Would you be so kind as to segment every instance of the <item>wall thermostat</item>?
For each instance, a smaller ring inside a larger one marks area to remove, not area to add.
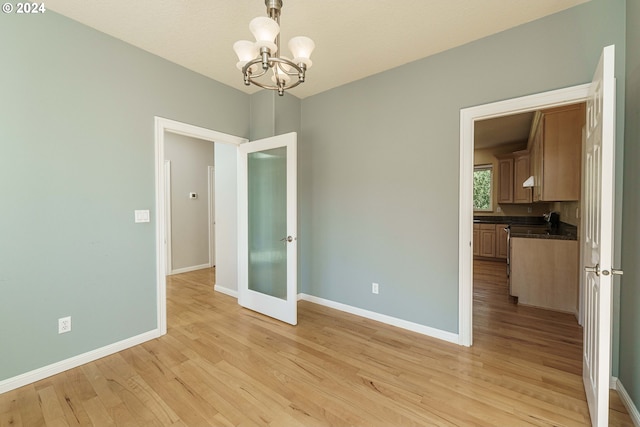
[[[198,197],[197,193],[193,192],[190,192],[189,194],[189,198],[192,199],[197,199]]]

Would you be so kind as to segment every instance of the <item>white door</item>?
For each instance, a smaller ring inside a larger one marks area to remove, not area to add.
[[[238,193],[239,197],[239,289],[238,302],[242,306],[291,324],[297,324],[297,158],[297,136],[295,132],[239,145]]]
[[[604,50],[594,76],[587,102],[587,108],[585,156],[585,187],[584,191],[585,209],[585,228],[583,260],[585,266],[584,279],[585,287],[584,302],[585,316],[584,327],[583,378],[591,419],[593,426],[603,427],[608,425],[609,397],[609,387],[611,367],[611,359],[610,355],[612,318],[611,306],[612,302],[612,275],[619,272],[612,269],[613,255],[614,164],[615,132],[615,103],[614,46],[608,46]]]

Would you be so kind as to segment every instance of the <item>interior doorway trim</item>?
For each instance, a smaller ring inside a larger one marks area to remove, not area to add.
[[[155,121],[155,177],[156,199],[155,207],[156,213],[156,240],[157,302],[157,323],[161,336],[167,333],[166,303],[166,281],[167,267],[166,263],[167,227],[167,217],[165,213],[166,200],[165,171],[165,133],[168,132],[211,142],[236,145],[248,142],[248,139],[235,136],[184,123],[156,116]]]
[[[473,252],[472,248],[473,224],[473,188],[474,122],[478,120],[487,119],[586,101],[590,84],[575,86],[462,109],[460,111],[460,145],[459,234],[459,344],[466,346],[471,346],[473,341]]]

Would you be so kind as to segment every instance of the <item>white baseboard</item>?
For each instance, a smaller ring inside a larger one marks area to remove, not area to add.
[[[640,412],[634,403],[624,387],[622,383],[618,378],[612,377],[612,379],[615,379],[615,386],[611,388],[616,389],[633,422],[636,427],[640,427]]]
[[[362,309],[344,304],[302,293],[299,293],[297,299],[304,300],[338,310],[387,324],[405,329],[452,343],[459,344],[459,335],[418,324],[371,311]],[[214,290],[238,299],[238,291],[215,285]]]
[[[304,300],[338,310],[401,328],[416,332],[431,337],[443,340],[452,343],[459,344],[459,335],[450,332],[444,331],[394,317],[363,309],[302,293],[298,294],[298,300]]]
[[[207,263],[207,264],[198,265],[194,266],[186,267],[172,270],[168,275],[171,275],[184,273],[203,269],[210,268],[211,268],[211,265]]]
[[[217,285],[214,285],[214,291],[222,293],[228,295],[237,299],[238,297],[238,291],[225,287]]]
[[[156,329],[91,351],[49,365],[5,380],[0,381],[0,394],[7,392],[68,370],[96,360],[154,339],[161,336],[160,330]]]

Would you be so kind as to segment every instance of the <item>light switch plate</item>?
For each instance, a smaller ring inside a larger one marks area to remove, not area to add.
[[[137,223],[141,223],[150,222],[150,217],[149,210],[136,210],[134,211],[135,215],[135,222]]]

